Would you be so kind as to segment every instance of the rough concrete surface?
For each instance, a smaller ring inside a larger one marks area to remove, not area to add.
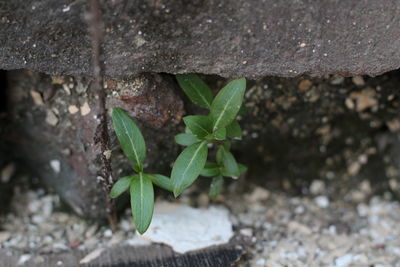
[[[400,62],[400,2],[389,0],[333,0],[314,1],[310,0],[240,0],[236,1],[192,0],[114,0],[103,2],[106,34],[104,47],[106,74],[112,77],[127,77],[143,72],[164,72],[171,73],[192,72],[222,75],[226,77],[240,76],[259,77],[267,75],[294,76],[304,73],[320,75],[325,74],[340,73],[345,75],[366,74],[374,75],[399,68]],[[90,44],[85,19],[86,1],[76,0],[15,0],[0,2],[0,69],[17,69],[24,68],[55,74],[91,75],[90,64]]]

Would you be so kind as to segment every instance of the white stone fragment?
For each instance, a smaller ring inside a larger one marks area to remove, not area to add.
[[[68,108],[69,113],[72,114],[76,114],[79,110],[79,108],[78,107],[74,105],[70,105]]]
[[[31,91],[30,92],[31,96],[35,105],[43,105],[43,100],[41,94],[38,92],[33,90]]]
[[[81,259],[79,263],[81,264],[85,264],[89,263],[95,259],[99,257],[104,250],[104,248],[98,248],[88,254],[83,258]]]
[[[314,200],[317,205],[321,208],[325,208],[329,207],[329,203],[330,205],[329,199],[325,196],[319,196],[314,199]]]
[[[323,181],[319,180],[314,180],[310,186],[310,192],[315,195],[323,193],[325,190],[325,183]]]
[[[21,255],[18,261],[17,265],[23,265],[28,261],[30,260],[31,256],[30,254],[24,254],[22,255]]]
[[[346,254],[340,257],[335,260],[335,266],[338,267],[346,267],[350,265],[353,259],[353,255],[351,254]]]
[[[196,209],[182,204],[158,203],[155,207],[153,220],[148,230],[143,236],[154,242],[167,244],[173,248],[176,252],[183,253],[194,250],[205,248],[210,246],[223,244],[228,242],[233,235],[232,224],[229,218],[229,211],[225,208],[212,206],[207,209]]]
[[[250,228],[245,228],[240,230],[240,234],[241,234],[248,237],[252,237],[253,235],[253,230]]]
[[[4,183],[8,183],[15,172],[16,168],[15,169],[15,164],[11,163],[9,164],[1,170],[0,179],[1,182]]]
[[[132,238],[128,239],[124,241],[124,243],[130,246],[147,246],[151,245],[151,241],[142,237],[138,235],[136,235]]]
[[[46,123],[47,123],[53,126],[57,125],[58,121],[58,119],[54,112],[52,110],[48,109],[46,115],[46,120],[45,118]]]
[[[58,174],[59,172],[60,174],[61,168],[61,164],[59,160],[55,159],[50,161],[50,165],[54,172]]]
[[[62,11],[62,12],[66,12],[70,11],[70,6],[67,6],[63,8]]]
[[[108,237],[112,237],[113,233],[111,230],[112,229],[109,229],[105,230],[103,234],[104,236],[110,238]]]
[[[365,82],[362,76],[355,76],[352,78],[352,82],[357,86],[361,86],[360,87],[365,85]]]
[[[91,110],[88,103],[86,102],[80,107],[81,115],[84,116],[85,116],[89,114]]]
[[[11,236],[12,235],[8,232],[0,232],[0,243],[7,241]]]
[[[249,202],[254,203],[267,200],[269,198],[270,194],[271,193],[267,190],[261,187],[256,187],[251,194],[249,194],[245,195],[246,200]]]
[[[103,155],[107,158],[105,159],[110,159],[112,154],[112,150],[107,150],[103,152]]]

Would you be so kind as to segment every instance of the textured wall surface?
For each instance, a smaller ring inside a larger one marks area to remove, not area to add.
[[[217,74],[227,77],[241,76],[258,77],[267,75],[294,76],[304,73],[319,75],[337,73],[348,75],[361,74],[374,75],[400,67],[400,2],[389,0],[320,0],[238,0],[232,1],[196,0],[114,0],[104,2],[104,20],[107,30],[104,48],[107,75],[113,77],[127,77],[142,72],[165,72],[169,73],[190,72]],[[85,19],[86,1],[72,0],[15,0],[0,2],[0,68],[7,69],[26,68],[54,74],[90,75],[90,46]]]

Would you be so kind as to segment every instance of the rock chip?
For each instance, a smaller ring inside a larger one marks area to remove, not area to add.
[[[155,207],[153,220],[148,230],[143,236],[154,242],[167,244],[173,248],[176,252],[183,253],[204,248],[215,245],[219,245],[227,243],[233,235],[232,224],[229,219],[229,213],[227,209],[220,207],[216,207],[212,206],[207,209],[197,209],[181,204],[161,203],[157,203]]]

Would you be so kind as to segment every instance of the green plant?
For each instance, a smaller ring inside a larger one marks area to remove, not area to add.
[[[209,114],[205,116],[201,115],[187,116],[183,118],[186,128],[185,133],[178,134],[175,138],[176,142],[181,145],[188,146],[181,153],[176,160],[171,173],[171,179],[173,192],[176,197],[186,188],[192,184],[199,176],[210,177],[212,178],[210,189],[210,198],[215,199],[222,189],[223,183],[223,177],[237,178],[246,171],[246,167],[242,164],[238,164],[230,150],[231,146],[230,139],[240,139],[242,136],[242,131],[236,118],[241,108],[246,87],[246,80],[242,78],[231,81],[223,88],[218,93],[214,98],[211,89],[196,74],[182,74],[176,76],[179,84],[185,93],[194,104],[209,110]],[[208,152],[209,147],[217,147],[215,162],[207,162]]]
[[[171,183],[168,177],[158,174],[148,174],[144,173],[144,161],[146,154],[146,147],[145,142],[140,130],[132,119],[121,108],[113,108],[112,115],[112,119],[115,131],[123,151],[132,164],[132,168],[136,173],[135,175],[127,176],[120,178],[113,186],[109,195],[113,198],[116,198],[129,189],[131,202],[132,215],[138,232],[142,234],[146,231],[150,224],[153,215],[154,199],[154,193],[153,184],[169,191],[172,191]]]
[[[176,197],[196,180],[198,176],[211,177],[210,195],[213,199],[217,197],[223,186],[223,177],[237,178],[246,171],[246,167],[238,163],[230,151],[231,145],[230,139],[240,139],[242,135],[240,124],[235,120],[242,105],[247,81],[243,78],[234,80],[229,83],[214,97],[210,88],[195,74],[177,75],[178,82],[188,97],[196,104],[210,110],[209,114],[205,116],[201,115],[187,116],[183,118],[186,128],[185,132],[175,136],[175,140],[179,144],[187,147],[180,153],[173,166],[171,174],[171,179],[160,174],[144,174],[144,162],[146,154],[146,145],[140,130],[132,119],[121,108],[113,108],[112,117],[114,128],[122,150],[132,164],[133,171],[137,174],[120,178],[113,186],[110,193],[111,198],[116,198],[129,189],[131,200],[132,215],[138,232],[142,234],[146,231],[150,224],[153,213],[154,203],[154,193],[153,184],[172,192]],[[209,147],[216,147],[215,162],[207,162]]]

